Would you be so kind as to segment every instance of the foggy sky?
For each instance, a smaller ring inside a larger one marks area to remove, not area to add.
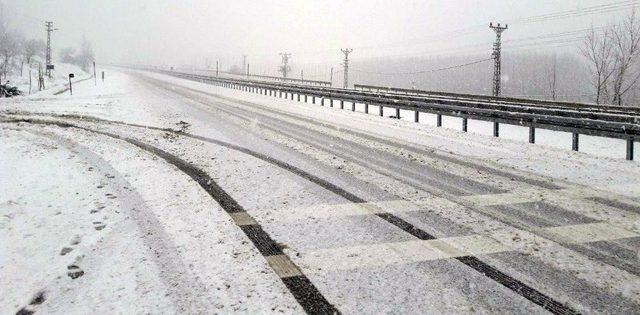
[[[207,59],[240,64],[242,54],[248,54],[250,64],[276,64],[280,61],[278,52],[287,51],[293,54],[292,62],[316,62],[339,63],[341,58],[339,47],[354,47],[353,58],[386,56],[445,54],[448,48],[493,41],[494,35],[487,25],[490,21],[503,22],[524,17],[614,2],[590,0],[492,0],[480,1],[464,0],[411,1],[341,0],[307,1],[299,0],[265,1],[233,0],[224,1],[188,0],[176,1],[138,0],[4,0],[4,13],[10,25],[20,29],[30,38],[45,38],[44,20],[52,20],[58,29],[53,36],[53,51],[69,46],[77,46],[83,34],[92,42],[99,62],[158,64],[178,64]],[[590,15],[585,17],[526,24],[510,23],[510,28],[503,35],[504,40],[579,29],[611,22],[620,12],[610,14]],[[461,29],[469,33],[462,32],[446,33]],[[491,48],[490,43],[486,48],[488,56]]]

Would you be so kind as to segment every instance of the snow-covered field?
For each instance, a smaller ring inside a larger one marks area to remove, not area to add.
[[[381,117],[354,112],[222,88],[158,74],[106,68],[106,82],[87,80],[74,85],[74,95],[43,93],[0,101],[0,313],[14,313],[21,309],[46,313],[299,313],[328,304],[345,313],[378,313],[543,312],[533,298],[472,267],[460,257],[473,257],[540,292],[568,308],[582,312],[632,313],[640,303],[638,251],[640,235],[640,163],[618,158],[619,147],[596,140],[582,142],[587,152],[570,152],[555,133],[538,132],[539,145],[521,142],[517,128],[502,126],[500,139],[485,135],[482,123],[469,122],[470,133]],[[254,235],[273,238],[276,254],[266,252]],[[445,126],[458,127],[458,121],[444,119]],[[195,177],[189,166],[204,172]],[[300,291],[315,298],[300,298]],[[232,212],[233,206],[247,211]]]

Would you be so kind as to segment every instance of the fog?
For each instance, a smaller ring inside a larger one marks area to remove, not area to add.
[[[239,59],[243,53],[256,62],[279,62],[278,52],[287,51],[293,53],[293,62],[299,62],[340,60],[340,47],[353,47],[357,51],[352,55],[354,59],[377,56],[422,55],[437,51],[446,54],[443,50],[473,43],[491,42],[495,36],[487,26],[490,21],[507,23],[519,18],[597,5],[603,1],[586,0],[558,1],[549,0],[491,1],[297,1],[221,1],[189,0],[185,1],[121,0],[100,1],[94,0],[20,0],[4,2],[5,11],[12,23],[32,37],[44,38],[44,20],[53,21],[58,29],[54,37],[54,49],[77,44],[84,33],[93,43],[97,58],[104,62],[155,63],[190,63],[194,58]],[[602,14],[566,19],[561,19],[538,23],[513,23],[504,35],[504,40],[554,32],[570,31],[608,22]],[[454,33],[462,29],[469,34]],[[621,11],[614,11],[608,15],[614,16]],[[446,36],[453,31],[455,36]]]
[[[415,1],[374,1],[368,0],[346,1],[207,1],[203,0],[169,1],[139,0],[135,1],[57,0],[4,1],[3,12],[10,26],[19,29],[29,38],[45,38],[44,21],[54,21],[53,54],[65,47],[77,47],[84,35],[93,45],[98,63],[210,68],[218,61],[222,70],[241,65],[245,54],[253,74],[278,75],[279,52],[292,53],[291,63],[293,74],[299,78],[303,69],[309,79],[340,80],[339,72],[343,56],[339,48],[352,47],[353,77],[358,82],[455,90],[461,74],[442,73],[439,81],[420,75],[395,77],[358,75],[358,71],[428,69],[490,57],[495,34],[488,26],[489,22],[509,23],[509,28],[503,33],[503,53],[510,64],[519,64],[518,56],[562,54],[579,60],[578,49],[586,29],[615,23],[631,9],[633,1],[555,0]],[[462,89],[468,92],[485,92],[493,68],[489,62],[466,69],[483,78],[468,83]],[[582,80],[579,86],[568,88],[567,94],[583,94],[589,83]],[[584,72],[579,70],[565,75],[584,77]],[[506,66],[504,71],[519,70],[512,66]],[[336,76],[330,78],[331,68],[335,71]],[[513,88],[505,81],[507,91]],[[574,11],[589,7],[594,10]],[[512,93],[523,93],[521,89]]]

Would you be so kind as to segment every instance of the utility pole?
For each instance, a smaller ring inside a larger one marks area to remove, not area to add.
[[[247,69],[247,55],[242,55],[243,57],[243,72],[247,73],[248,72]]]
[[[56,30],[58,30],[53,28],[53,22],[49,21],[46,21],[45,23],[47,34],[46,58],[46,72],[47,76],[51,78],[51,71],[53,67],[52,61],[51,58],[51,33]]]
[[[288,64],[290,56],[291,58],[291,53],[285,53],[281,53],[280,54],[282,57],[282,65],[280,68],[280,70],[281,74],[282,72],[283,78],[287,78],[287,75],[288,73],[291,69],[289,65]]]
[[[344,68],[344,79],[343,86],[344,88],[348,88],[348,65],[349,61],[348,58],[349,54],[354,50],[352,49],[350,49],[346,48],[348,49],[341,49],[344,55],[343,70]]]
[[[490,23],[489,27],[495,31],[496,35],[496,39],[493,46],[493,53],[492,55],[494,59],[494,66],[493,89],[493,96],[500,96],[501,71],[501,36],[502,32],[508,28],[508,25],[501,26],[500,23],[493,25],[493,23]]]
[[[331,67],[330,74],[330,86],[334,85],[332,84],[333,82],[333,67]]]

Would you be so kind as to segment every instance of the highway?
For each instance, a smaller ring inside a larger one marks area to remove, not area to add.
[[[303,313],[544,313],[565,314],[588,313],[637,313],[640,308],[640,198],[610,191],[489,161],[472,155],[457,154],[443,146],[428,146],[367,130],[383,129],[390,133],[410,130],[381,118],[369,119],[363,114],[300,102],[297,107],[314,107],[309,113],[284,105],[277,98],[184,80],[165,75],[138,71],[125,71],[133,99],[144,99],[148,115],[191,126],[180,130],[177,124],[155,125],[142,121],[111,118],[104,115],[3,113],[3,124],[23,124],[96,133],[114,141],[120,141],[172,166],[191,182],[191,189],[204,190],[225,212],[240,240],[255,247],[253,253],[271,268],[255,277],[278,278],[281,282],[255,279],[256,283],[273,283],[273,304],[294,305],[285,312]],[[188,305],[191,300],[207,313],[210,300],[206,293],[193,297],[186,292],[175,305]],[[232,286],[251,287],[253,278],[238,277]],[[244,311],[271,312],[257,303]],[[203,233],[215,233],[215,224],[199,230]],[[179,216],[190,216],[189,209],[183,209]],[[234,267],[226,271],[233,280]],[[170,254],[165,259],[180,259]]]

